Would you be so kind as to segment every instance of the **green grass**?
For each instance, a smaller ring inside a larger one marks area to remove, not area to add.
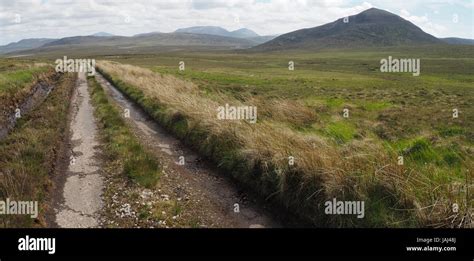
[[[45,80],[43,76],[51,74],[51,68],[47,66],[36,66],[32,63],[23,62],[0,59],[0,124],[4,124],[8,116],[12,114],[19,104],[21,104],[30,94],[34,83],[37,82],[40,77]]]
[[[458,135],[462,142],[472,143],[474,124],[474,107],[469,105],[474,103],[474,78],[471,73],[474,69],[474,47],[456,46],[435,46],[425,49],[417,47],[407,48],[381,48],[370,50],[348,50],[343,52],[330,50],[312,53],[303,53],[299,52],[272,54],[254,54],[223,52],[213,53],[182,52],[178,53],[161,53],[157,55],[140,55],[115,57],[111,60],[147,67],[157,72],[173,75],[196,82],[207,96],[213,97],[214,93],[224,93],[243,101],[255,98],[263,100],[286,99],[301,101],[313,109],[323,121],[318,124],[323,125],[330,124],[332,115],[340,114],[343,106],[350,105],[351,120],[360,133],[377,136],[382,140],[393,140],[413,138],[423,133],[439,134],[436,130],[441,129],[453,123],[466,130]],[[423,66],[420,77],[414,77],[409,74],[401,74],[379,73],[380,59],[390,56],[397,57],[419,57]],[[458,119],[452,120],[450,111],[456,107],[462,112]],[[186,70],[182,72],[178,71],[178,61],[186,61]],[[290,60],[295,61],[295,71],[289,71],[287,67]]]
[[[45,68],[33,68],[35,69],[30,69],[8,72],[0,72],[0,92],[9,92],[14,91],[19,88],[22,88],[26,84],[31,82],[34,80],[34,76],[41,72],[46,72]]]
[[[51,68],[43,65],[41,66],[35,66],[33,62],[26,62],[14,60],[6,59],[0,59],[0,95],[7,93],[13,94],[30,83],[34,81],[36,76],[49,70]]]
[[[361,102],[361,108],[362,108],[367,111],[377,111],[385,109],[391,106],[391,103],[386,101],[379,102],[363,101],[365,102]]]
[[[330,123],[326,126],[325,133],[332,138],[338,143],[344,143],[348,142],[354,138],[356,134],[356,130],[354,126],[347,122],[341,121]]]
[[[422,164],[425,164],[429,162],[436,162],[438,159],[439,155],[435,152],[430,143],[426,139],[422,138],[410,142],[404,153],[406,155],[415,161]]]
[[[44,212],[48,205],[48,194],[51,188],[51,175],[54,171],[58,154],[58,149],[63,139],[67,123],[68,103],[74,83],[75,78],[71,75],[64,75],[44,102],[38,108],[23,116],[17,123],[11,134],[0,142],[0,199],[9,198],[13,200],[34,200],[39,202],[40,212],[40,217],[36,221],[25,215],[12,215],[0,216],[0,226],[9,227],[36,227],[45,225]]]
[[[92,100],[95,107],[95,114],[100,124],[101,130],[101,135],[106,144],[107,153],[110,158],[121,163],[123,167],[123,174],[124,174],[139,184],[145,187],[150,188],[155,187],[161,174],[161,167],[157,159],[143,147],[127,125],[121,114],[117,108],[109,102],[107,97],[101,86],[96,82],[95,78],[89,78],[88,81],[91,92]]]
[[[326,100],[326,105],[330,108],[340,108],[344,105],[345,101],[343,99],[337,98],[330,98]]]
[[[450,126],[448,127],[442,127],[439,131],[439,135],[444,138],[449,137],[458,136],[462,135],[466,133],[466,130],[459,126]]]

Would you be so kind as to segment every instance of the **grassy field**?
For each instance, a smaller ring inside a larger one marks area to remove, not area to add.
[[[117,55],[98,58],[136,65],[150,70],[104,63],[99,65],[119,87],[140,103],[158,120],[238,179],[269,197],[296,211],[317,225],[350,226],[464,226],[473,201],[467,190],[472,187],[474,103],[474,47],[431,47],[343,51],[329,50],[316,53],[278,53],[268,54],[236,53],[174,53],[150,55]],[[346,217],[321,217],[323,202],[333,198],[366,201],[366,218],[362,220]],[[216,106],[226,104],[258,105],[258,122],[254,127],[243,124],[216,121]],[[421,59],[421,75],[415,78],[409,73],[383,73],[379,72],[380,60],[388,57]],[[295,156],[295,166],[288,166],[288,156]],[[185,61],[185,71],[178,71],[179,61]],[[295,71],[288,70],[288,61],[294,61]],[[452,207],[454,203],[459,205],[459,212],[453,214]],[[453,118],[453,109],[458,109],[458,118]],[[349,117],[343,117],[343,109],[348,109]],[[403,165],[399,165],[399,156],[403,156]]]

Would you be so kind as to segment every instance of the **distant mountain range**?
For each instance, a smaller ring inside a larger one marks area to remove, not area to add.
[[[407,45],[438,44],[455,44],[474,45],[474,40],[458,38],[437,38],[423,31],[412,23],[392,13],[375,8],[371,8],[360,13],[346,18],[341,18],[333,22],[312,28],[302,29],[278,36],[261,36],[249,29],[243,28],[233,31],[229,31],[219,26],[198,26],[179,29],[171,33],[154,32],[139,34],[130,37],[113,35],[105,32],[100,32],[86,36],[67,37],[59,39],[39,38],[22,40],[18,42],[0,46],[0,54],[12,53],[25,54],[32,54],[38,52],[46,52],[57,49],[65,50],[98,47],[105,47],[109,50],[134,50],[170,47],[207,47],[229,49],[249,49],[255,51],[278,51],[298,49],[303,50],[310,50],[326,48],[350,48]]]
[[[412,23],[392,13],[375,8],[371,8],[360,13],[346,18],[341,18],[333,22],[312,28],[304,29],[299,30],[282,35],[251,49],[258,51],[275,51],[297,49],[347,48],[386,46],[412,45],[431,44],[454,43],[454,40],[439,39],[423,31],[418,27]],[[472,40],[463,39],[455,42],[457,44],[472,44]]]
[[[474,45],[474,39],[468,39],[452,37],[448,37],[450,38],[439,38],[444,42],[449,44],[462,45]]]
[[[24,39],[17,42],[10,43],[6,45],[2,46],[0,46],[0,53],[6,53],[18,51],[34,49],[42,46],[48,43],[56,40],[57,39],[41,38],[33,38],[29,39]]]
[[[94,46],[120,49],[141,48],[157,47],[164,46],[216,47],[228,49],[242,49],[251,47],[272,39],[277,36],[260,36],[251,30],[244,28],[230,32],[220,27],[207,26],[201,27],[194,27],[179,29],[172,33],[168,33],[154,32],[138,34],[130,37],[122,36],[118,36],[105,32],[101,32],[86,36],[79,36],[67,37],[59,39],[26,39],[0,47],[0,53],[8,53],[19,52],[23,53],[46,52],[55,48],[64,48],[68,47],[75,48],[84,48]]]
[[[248,38],[259,37],[259,35],[253,31],[249,29],[245,28],[242,28],[238,30],[233,31],[229,31],[221,27],[215,26],[194,26],[196,27],[191,27],[179,29],[174,32],[179,33],[186,33],[203,34],[216,35],[229,37],[242,38]]]
[[[182,28],[175,31],[175,33],[185,33],[202,34],[222,36],[227,37],[240,38],[249,40],[255,42],[256,44],[260,44],[275,38],[277,35],[261,36],[251,30],[246,28],[242,28],[234,31],[229,31],[221,27],[215,26],[196,26],[194,27]]]
[[[115,35],[105,32],[99,32],[91,35],[93,36],[108,37],[115,36]]]
[[[237,48],[247,48],[256,45],[256,43],[246,39],[228,37],[212,35],[181,33],[150,33],[146,34],[140,34],[132,37],[118,36],[99,37],[97,36],[84,36],[68,37],[49,42],[39,48],[50,48],[56,46],[94,46],[105,46],[123,48],[159,46],[217,46]]]

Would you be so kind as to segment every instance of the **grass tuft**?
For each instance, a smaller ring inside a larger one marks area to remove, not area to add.
[[[105,91],[101,87],[94,78],[90,77],[88,81],[91,92],[92,101],[95,108],[95,114],[100,124],[101,130],[101,135],[106,144],[107,153],[110,158],[122,163],[123,169],[123,173],[142,186],[149,188],[156,186],[161,173],[161,168],[156,158],[149,153],[139,142],[131,131],[122,117],[118,109],[108,101]]]

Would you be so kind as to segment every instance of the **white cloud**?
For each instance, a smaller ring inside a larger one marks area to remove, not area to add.
[[[411,15],[406,9],[402,9],[400,12],[400,16],[405,19],[413,23],[419,27],[424,31],[437,37],[439,37],[443,35],[446,35],[448,29],[444,26],[431,22],[427,15],[419,16]]]

